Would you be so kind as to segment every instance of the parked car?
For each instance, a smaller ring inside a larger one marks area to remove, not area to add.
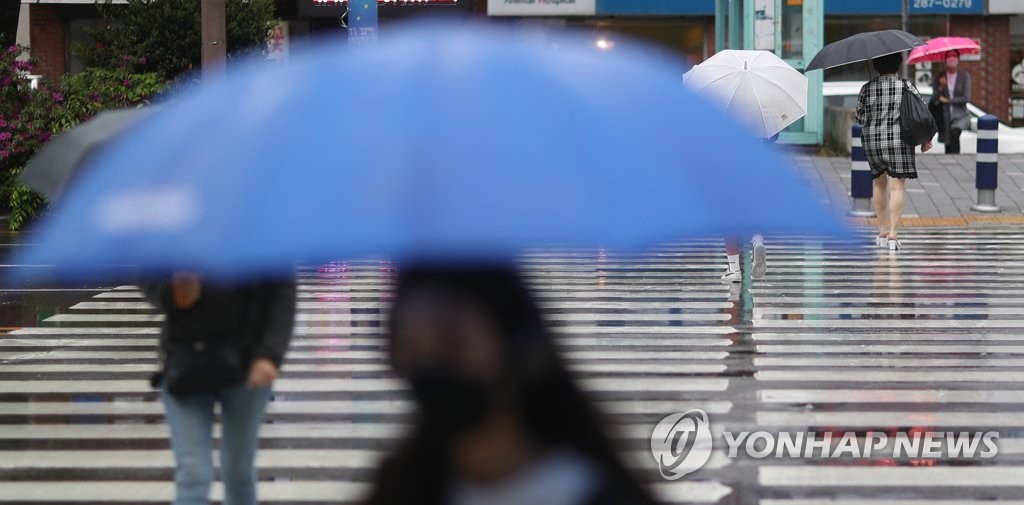
[[[832,106],[855,109],[859,92],[865,82],[851,81],[837,81],[835,82],[825,82],[823,86],[824,104]],[[1024,153],[1024,127],[1014,128],[1000,122],[998,128],[999,153],[1003,154],[1018,153]],[[976,153],[976,135],[977,119],[987,113],[972,103],[968,103],[967,108],[971,116],[971,131],[964,131],[961,136],[961,153]],[[926,154],[944,154],[944,147],[935,136],[933,148]],[[932,87],[919,85],[918,89],[923,99],[928,100],[932,94]]]

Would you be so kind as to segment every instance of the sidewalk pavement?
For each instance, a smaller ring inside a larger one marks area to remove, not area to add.
[[[970,207],[976,203],[977,193],[975,186],[975,156],[971,154],[953,155],[917,155],[918,180],[908,180],[903,226],[966,226],[990,224],[1024,224],[1024,154],[999,155],[998,188],[996,192],[996,202],[1003,210],[998,213],[981,213],[972,211]],[[828,204],[838,213],[845,216],[851,205],[850,190],[851,177],[849,157],[826,157],[794,152],[792,156],[796,165],[828,198]],[[861,219],[856,222],[867,223]]]

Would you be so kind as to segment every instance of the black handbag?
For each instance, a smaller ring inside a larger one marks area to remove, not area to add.
[[[169,393],[175,396],[186,396],[211,393],[227,388],[237,387],[245,382],[248,372],[248,360],[242,347],[236,342],[221,340],[188,340],[180,339],[167,342],[162,379]]]
[[[902,140],[908,144],[914,146],[923,144],[931,140],[937,131],[936,122],[930,110],[920,97],[911,90],[907,82],[903,81],[904,85],[900,105],[900,127]]]

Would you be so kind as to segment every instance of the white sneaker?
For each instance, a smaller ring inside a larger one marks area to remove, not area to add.
[[[888,248],[888,240],[887,236],[879,236],[876,240],[876,245],[881,248]]]
[[[760,279],[764,277],[767,269],[766,260],[766,250],[763,242],[758,241],[753,243],[752,260],[752,277],[755,279]]]
[[[888,246],[890,252],[896,252],[901,250],[902,248],[900,241],[897,238],[892,240],[887,240]]]
[[[742,281],[742,275],[741,271],[737,270],[727,270],[722,276],[722,280],[726,282],[730,282],[737,283]]]

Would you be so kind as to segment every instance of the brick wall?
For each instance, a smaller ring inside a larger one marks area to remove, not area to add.
[[[711,17],[706,17],[704,21],[705,46],[704,59],[709,58],[717,52],[717,48],[715,46],[716,33],[715,28],[715,19],[712,15]]]
[[[982,60],[975,62],[962,62],[960,68],[970,74],[972,79],[972,102],[987,112],[995,115],[1005,122],[1009,122],[1010,68],[1009,63],[1010,21],[1008,16],[987,15],[985,16],[952,16],[950,23],[950,35],[980,39],[982,47]]]
[[[40,61],[39,69],[40,73],[50,78],[57,79],[64,73],[66,68],[65,35],[65,24],[58,13],[58,5],[33,4],[30,7],[30,31],[29,35],[30,55]]]

